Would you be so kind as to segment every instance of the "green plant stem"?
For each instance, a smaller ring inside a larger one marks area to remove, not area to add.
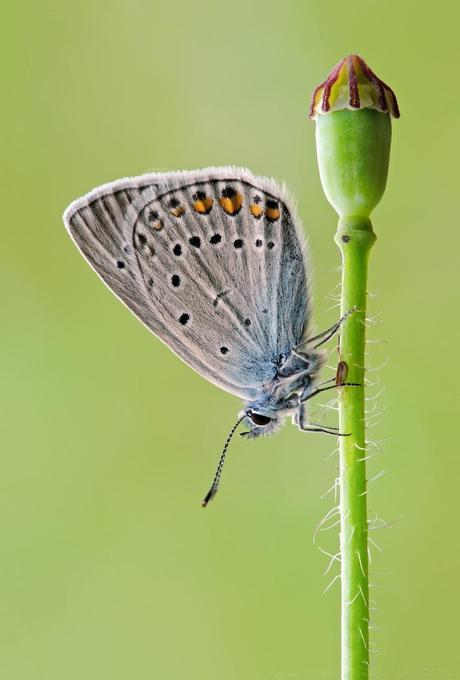
[[[343,264],[341,306],[342,315],[351,310],[356,310],[345,320],[340,339],[340,360],[345,361],[348,367],[347,382],[359,383],[360,387],[344,387],[339,392],[339,415],[340,431],[352,434],[340,438],[340,528],[341,576],[341,680],[364,680],[368,679],[369,655],[369,594],[368,571],[368,540],[365,447],[365,391],[364,380],[366,295],[367,269],[369,252],[376,238],[369,218],[340,218],[335,239],[341,251]]]

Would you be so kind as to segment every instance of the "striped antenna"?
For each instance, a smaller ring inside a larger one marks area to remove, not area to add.
[[[209,490],[204,498],[202,502],[202,507],[206,507],[210,501],[214,498],[218,490],[219,485],[228,447],[231,440],[236,430],[240,424],[246,416],[246,414],[239,418],[229,433],[219,460],[213,481],[211,486]]]

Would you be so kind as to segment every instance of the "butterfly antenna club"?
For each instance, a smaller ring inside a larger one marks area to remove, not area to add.
[[[229,433],[219,460],[214,477],[212,484],[209,490],[204,498],[202,502],[202,507],[206,507],[210,501],[214,498],[218,490],[219,485],[222,472],[226,457],[227,450],[230,442],[236,430],[245,417],[243,414],[237,421]]]

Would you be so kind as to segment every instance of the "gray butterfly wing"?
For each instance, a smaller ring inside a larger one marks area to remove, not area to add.
[[[308,321],[307,285],[302,241],[293,210],[285,191],[271,180],[254,177],[249,171],[231,168],[219,168],[193,172],[145,176],[151,185],[116,212],[106,209],[118,192],[117,182],[103,200],[105,211],[101,210],[101,197],[97,193],[77,202],[66,211],[65,221],[79,248],[106,283],[149,328],[177,354],[206,378],[227,390],[246,399],[255,398],[263,386],[275,378],[279,357],[301,341]]]
[[[158,190],[159,186],[156,175],[146,175],[137,177],[123,179],[98,187],[85,196],[73,202],[64,213],[64,222],[71,236],[84,256],[99,275],[118,297],[129,300],[128,306],[138,315],[139,305],[142,301],[139,297],[139,283],[133,273],[128,278],[122,270],[124,251],[127,247],[122,228],[128,208],[141,196],[144,189],[148,187],[152,191]]]
[[[175,351],[174,338],[167,340],[168,332],[162,327],[161,319],[152,305],[152,301],[139,270],[138,262],[132,246],[132,234],[126,230],[127,215],[136,216],[135,199],[140,200],[145,189],[149,189],[151,197],[159,189],[164,176],[160,173],[118,180],[99,187],[69,205],[64,214],[64,223],[72,238],[80,251],[103,281],[115,294],[144,324]],[[183,346],[178,355],[207,378],[212,379],[205,366]],[[233,385],[222,379],[220,381],[214,380],[220,387],[238,394]]]

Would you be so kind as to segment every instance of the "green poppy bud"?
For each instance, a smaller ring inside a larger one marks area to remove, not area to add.
[[[353,217],[367,220],[384,193],[388,170],[391,139],[391,116],[398,118],[400,114],[396,98],[392,90],[376,76],[358,55],[350,55],[337,64],[323,83],[315,89],[311,100],[310,117],[316,120],[316,138],[318,162],[322,186],[328,200],[342,219]]]

